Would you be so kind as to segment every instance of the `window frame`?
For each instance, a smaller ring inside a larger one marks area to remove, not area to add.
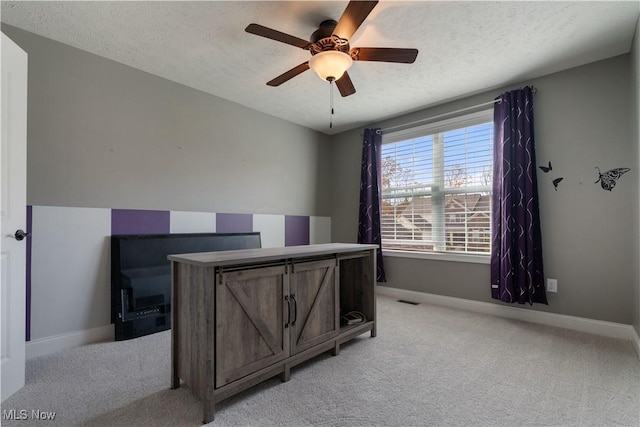
[[[493,122],[493,109],[491,108],[461,115],[443,120],[436,120],[417,126],[407,126],[395,131],[382,132],[382,145],[397,143],[414,138],[418,138],[464,128]],[[382,252],[383,256],[422,259],[486,264],[490,264],[490,252],[486,253],[474,253],[446,251],[411,251],[399,249],[388,249],[382,245]],[[491,233],[489,230],[489,244],[491,244]],[[479,236],[483,236],[483,233],[476,231]],[[452,193],[444,191],[443,194],[450,194]],[[383,189],[380,193],[382,198]],[[471,235],[467,235],[468,240]]]

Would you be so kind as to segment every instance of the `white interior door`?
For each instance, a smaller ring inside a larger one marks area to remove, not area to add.
[[[1,142],[0,174],[1,178],[0,213],[1,226],[0,251],[1,256],[0,269],[1,286],[0,303],[0,327],[1,355],[0,371],[1,379],[1,397],[2,401],[24,386],[25,380],[26,247],[26,239],[20,237],[18,230],[26,230],[26,189],[27,79],[27,54],[4,34],[2,34],[1,45],[1,122],[0,126]]]

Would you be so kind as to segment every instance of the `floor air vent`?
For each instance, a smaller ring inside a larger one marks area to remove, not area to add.
[[[419,303],[405,300],[397,300],[398,302],[412,305],[419,305]]]

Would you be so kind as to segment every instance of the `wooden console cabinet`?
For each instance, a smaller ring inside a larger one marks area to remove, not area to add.
[[[327,351],[337,356],[341,344],[369,330],[373,338],[376,334],[375,283],[376,279],[376,245],[344,244],[323,244],[280,248],[253,249],[174,255],[168,257],[172,264],[172,369],[171,388],[178,388],[182,381],[204,401],[204,423],[214,419],[215,403],[278,374],[283,381],[288,381],[291,367]],[[355,310],[365,316],[365,322],[352,325],[341,324],[341,315]]]

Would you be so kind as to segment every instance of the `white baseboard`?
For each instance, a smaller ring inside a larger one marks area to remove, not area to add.
[[[632,341],[640,358],[640,339],[633,326],[629,325],[553,313],[530,310],[452,297],[393,288],[377,285],[376,290],[377,294],[388,296],[414,302],[438,305],[464,310],[542,324],[552,326]]]
[[[70,333],[63,334],[32,340],[26,343],[26,360],[50,354],[71,348],[93,343],[107,341],[113,341],[115,337],[114,324]]]

